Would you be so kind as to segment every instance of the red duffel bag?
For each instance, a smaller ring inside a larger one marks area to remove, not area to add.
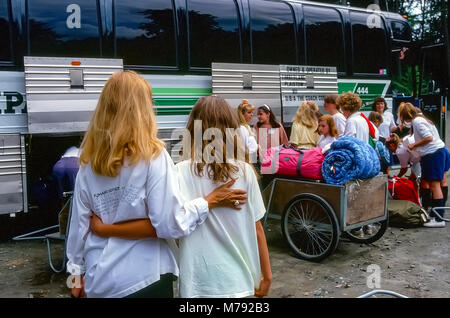
[[[412,202],[420,206],[421,206],[418,194],[414,186],[414,184],[411,180],[404,178],[394,177],[388,181],[388,188],[391,195],[395,200],[407,200]]]
[[[324,158],[321,147],[317,147],[310,149],[299,149],[289,146],[282,145],[277,147],[273,147],[267,150],[262,162],[261,169],[261,174],[278,174],[283,176],[296,177],[301,177],[318,180],[322,179],[322,165]]]

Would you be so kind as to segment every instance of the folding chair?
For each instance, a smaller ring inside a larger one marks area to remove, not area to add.
[[[70,222],[72,211],[73,192],[64,192],[63,197],[67,199],[63,207],[58,214],[58,224],[15,237],[12,239],[15,241],[31,240],[44,239],[47,244],[49,264],[51,268],[54,272],[59,273],[63,272],[66,268],[67,259],[66,250],[66,239],[68,235],[70,227]],[[60,267],[56,267],[53,262],[51,247],[51,241],[64,241],[64,252],[63,259],[62,263]],[[57,228],[57,232],[52,233],[39,236],[33,236],[35,235],[48,232]],[[65,223],[66,221],[66,226],[60,226]],[[65,209],[69,207],[68,211]]]

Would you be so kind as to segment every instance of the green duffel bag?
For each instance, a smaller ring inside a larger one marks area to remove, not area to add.
[[[406,228],[423,226],[427,219],[425,210],[418,205],[410,201],[402,200],[393,200],[389,199],[388,202],[389,225],[395,227],[401,227]]]

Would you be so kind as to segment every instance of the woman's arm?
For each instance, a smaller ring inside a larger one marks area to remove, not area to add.
[[[408,168],[407,167],[405,168],[401,168],[397,176],[397,177],[401,177],[407,172]]]
[[[411,150],[413,150],[418,147],[423,146],[427,144],[432,141],[433,141],[433,136],[429,136],[429,137],[424,138],[414,143],[409,144],[408,147]]]
[[[257,237],[259,257],[260,259],[261,270],[263,277],[261,280],[260,285],[258,290],[255,290],[255,297],[262,297],[267,296],[269,291],[272,280],[272,275],[269,256],[266,239],[265,235],[264,230],[260,221],[255,223]]]
[[[98,216],[93,213],[90,225],[91,230],[97,235],[101,237],[119,237],[125,239],[157,238],[156,231],[152,225],[150,219],[141,219],[123,222],[115,224],[104,224]]]
[[[97,235],[101,237],[117,237],[125,239],[157,238],[157,233],[152,224],[150,219],[144,219],[134,220],[113,224],[104,224],[99,217],[95,215],[94,212],[90,223],[91,230]],[[246,191],[237,189],[230,189],[236,180],[232,180],[226,184],[218,187],[204,198],[208,203],[209,210],[218,206],[226,206],[238,210],[242,209],[239,205],[235,207],[234,202],[237,200],[240,204],[245,204],[247,198]]]

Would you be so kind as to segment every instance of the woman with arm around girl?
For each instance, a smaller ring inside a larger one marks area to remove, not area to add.
[[[75,277],[75,282],[82,282],[72,287],[72,297],[123,297],[141,295],[158,295],[162,297],[172,297],[172,277],[178,275],[178,267],[173,253],[165,239],[178,238],[189,234],[208,217],[209,209],[217,203],[217,196],[203,195],[189,201],[183,201],[179,193],[179,185],[175,167],[164,146],[163,142],[157,138],[157,128],[152,103],[152,92],[150,84],[142,77],[131,71],[114,73],[105,85],[81,146],[80,167],[75,183],[70,230],[67,240],[68,271]],[[93,210],[104,224],[112,224],[137,219],[145,219],[153,224],[153,228],[158,238],[133,240],[101,237],[88,230]]]
[[[445,206],[444,198],[441,187],[441,180],[443,180],[445,174],[450,168],[450,154],[444,143],[441,139],[435,126],[432,122],[421,114],[419,110],[410,103],[405,103],[399,107],[399,115],[402,122],[407,124],[411,123],[411,126],[415,142],[409,144],[408,147],[411,151],[416,150],[421,155],[421,178],[429,183],[432,196],[431,207],[441,207]],[[431,227],[445,227],[445,222],[432,217],[429,222],[425,223],[424,226]],[[444,211],[439,211],[440,216],[443,216]]]
[[[197,160],[194,153],[195,149],[193,139],[185,141],[184,147],[191,149],[190,156],[177,165],[180,185],[186,200],[200,196],[211,188],[227,182],[231,179],[236,179],[235,186],[248,191],[248,204],[242,205],[241,210],[236,213],[227,208],[214,208],[207,219],[189,235],[180,239],[179,263],[180,267],[180,282],[179,289],[181,297],[244,297],[252,295],[259,297],[267,295],[272,279],[269,257],[264,231],[260,221],[266,212],[252,164],[248,164],[248,157],[243,161],[239,158],[239,142],[227,149],[226,128],[238,129],[239,125],[233,110],[224,99],[217,97],[202,97],[194,106],[187,124],[188,131],[194,136],[194,122],[201,119],[204,130],[213,128],[222,135],[221,139],[214,138],[215,142],[222,141],[221,148],[215,150],[215,160],[206,162],[204,158]],[[123,224],[106,227],[98,222],[93,222],[93,230],[104,235],[130,236],[134,231],[125,228]],[[201,153],[209,146],[210,140],[203,140]],[[138,227],[138,221],[128,223]],[[231,153],[226,150],[235,148]]]

